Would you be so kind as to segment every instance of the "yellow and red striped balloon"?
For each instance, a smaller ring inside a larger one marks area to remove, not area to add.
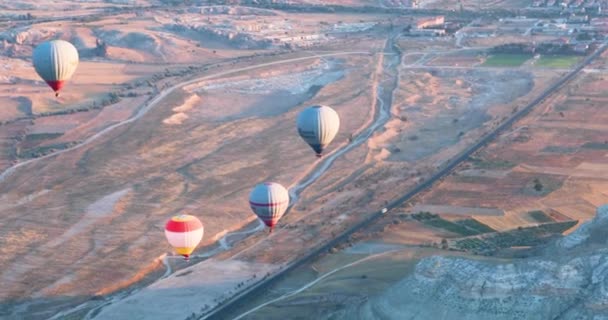
[[[165,229],[165,234],[168,241],[177,253],[184,256],[187,261],[190,255],[198,245],[203,238],[204,230],[203,225],[199,219],[194,216],[182,214],[182,215],[173,216],[166,224]]]

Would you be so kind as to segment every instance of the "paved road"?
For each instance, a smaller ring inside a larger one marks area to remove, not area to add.
[[[451,160],[428,179],[424,181],[402,196],[387,205],[388,212],[400,206],[448,175],[452,170],[465,161],[473,154],[498,136],[498,134],[512,126],[517,121],[529,113],[534,108],[572,79],[595,59],[605,51],[608,46],[608,42],[604,42],[596,51],[582,62],[574,69],[548,88],[539,96],[515,113],[507,120],[464,151],[458,156]],[[198,319],[225,319],[235,307],[245,304],[254,296],[259,294],[262,290],[283,277],[296,268],[312,260],[329,249],[346,240],[354,233],[364,228],[387,213],[378,211],[348,229],[326,244],[316,248],[301,258],[293,262],[280,271],[253,286],[246,289],[225,303]]]

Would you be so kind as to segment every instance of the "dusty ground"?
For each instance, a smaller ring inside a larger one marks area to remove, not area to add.
[[[399,249],[399,245],[439,245],[440,239],[459,238],[463,235],[437,225],[432,227],[427,223],[406,218],[409,214],[424,210],[440,214],[444,222],[459,222],[468,219],[497,231],[505,231],[534,226],[544,223],[576,220],[583,221],[590,219],[598,205],[606,202],[605,177],[606,142],[601,133],[605,128],[601,111],[602,102],[606,99],[601,92],[604,81],[603,70],[593,70],[578,77],[575,81],[552,97],[527,117],[464,165],[451,176],[415,201],[416,207],[409,204],[354,239],[372,239],[381,245],[355,244],[356,253],[364,255],[380,250]],[[386,280],[392,273],[386,270],[376,273],[369,270],[390,267],[391,263],[385,260],[349,267],[358,257],[349,256],[352,252],[347,249],[341,253],[327,256],[303,268],[272,288],[260,299],[234,312],[234,317],[256,306],[262,307],[243,318],[250,319],[280,317],[286,314],[308,314],[313,311],[325,316],[341,305],[354,304],[364,301],[369,292],[360,293],[361,283],[372,277],[373,283],[364,286],[373,288],[401,278],[398,274],[391,280]],[[436,104],[442,106],[447,104],[437,92],[446,92],[444,85],[431,75],[411,72],[415,77],[411,91],[403,95],[411,98],[413,102],[406,101],[405,105],[416,103],[421,99],[423,105]],[[374,198],[389,193],[380,186],[370,186],[368,179],[365,185]],[[556,73],[537,73],[535,83],[554,80]],[[447,92],[446,95],[468,98],[483,96],[478,89],[469,96]],[[527,99],[521,99],[516,103],[495,108],[504,112],[517,105],[521,105]],[[390,162],[390,152],[379,152],[383,161],[382,166]],[[331,221],[347,218],[344,212],[353,212],[345,209]],[[387,173],[384,183],[389,184],[395,173]],[[543,186],[535,190],[535,178]],[[357,180],[348,177],[356,190]],[[603,67],[604,62],[598,61],[593,67]],[[424,99],[427,91],[434,99]],[[506,97],[504,102],[512,102],[514,97]],[[369,152],[358,151],[370,159]],[[336,161],[334,172],[338,170],[340,161]],[[407,135],[400,132],[397,136],[405,139]],[[432,111],[426,110],[422,115],[432,115]],[[468,82],[469,87],[459,87],[471,89],[476,87]],[[366,173],[371,171],[369,167],[361,170]],[[525,83],[525,77],[515,77]],[[499,119],[501,114],[495,111],[494,115]],[[432,155],[426,160],[440,158]],[[464,83],[451,80],[458,86]],[[534,92],[539,92],[540,87],[535,86]],[[344,267],[351,271],[337,271]],[[494,82],[492,88],[501,88]],[[425,122],[418,118],[415,124]],[[434,92],[435,85],[442,88]]]
[[[606,187],[604,174],[606,155],[605,141],[600,133],[605,129],[601,107],[605,98],[600,88],[605,80],[599,74],[582,74],[569,86],[550,99],[508,133],[475,157],[475,161],[465,164],[462,169],[436,187],[433,191],[420,199],[420,203],[438,205],[477,206],[491,208],[499,208],[505,211],[505,217],[481,217],[475,218],[499,231],[537,223],[528,213],[534,211],[543,211],[558,220],[587,220],[593,213],[595,207],[608,200],[602,190]],[[539,180],[543,187],[540,191],[534,189],[534,179]],[[483,202],[478,196],[483,191]],[[512,199],[507,203],[503,202],[505,198]]]
[[[530,5],[529,1],[523,0],[470,0],[421,0],[419,3],[419,7],[424,8],[453,9],[460,9],[461,5],[466,10],[481,10],[485,9],[508,8],[522,8]]]
[[[279,266],[287,261],[298,258],[312,246],[319,245],[340,231],[380,208],[388,201],[397,197],[436,168],[510,113],[515,106],[531,99],[539,93],[558,74],[548,72],[532,74],[522,70],[490,70],[429,68],[426,72],[403,64],[393,56],[385,56],[378,64],[377,82],[372,92],[377,94],[376,106],[382,128],[363,144],[354,144],[345,155],[334,160],[330,153],[321,165],[331,163],[331,170],[325,173],[303,192],[297,192],[307,180],[306,175],[292,190],[298,193],[298,203],[281,221],[281,226],[270,235],[257,234],[238,244],[231,250],[216,256],[222,260],[248,261]],[[456,237],[454,232],[429,230],[426,224],[414,221],[399,222],[397,226],[408,226],[408,233],[393,236],[413,244],[432,244],[443,238]],[[106,310],[131,310],[131,301],[136,300],[142,306],[148,303],[163,303],[151,297],[135,295]],[[212,87],[231,90],[231,84],[216,83]],[[108,311],[101,311],[99,319],[110,318]],[[359,133],[353,131],[353,142],[358,141]],[[200,309],[190,309],[183,312],[205,312]],[[346,142],[334,148],[347,147]],[[455,221],[468,218],[458,216]],[[421,132],[435,138],[426,138]],[[239,283],[233,283],[234,288],[238,288]],[[466,133],[459,136],[459,129]],[[229,91],[233,95],[241,92]],[[496,211],[488,210],[493,216]],[[229,296],[221,295],[220,300]]]
[[[369,89],[360,85],[367,82],[375,64],[372,56],[361,55],[308,60],[289,66],[271,67],[237,77],[242,81],[233,87],[213,89],[203,86],[177,91],[166,98],[162,104],[133,125],[121,128],[85,147],[39,162],[35,162],[7,177],[2,183],[3,215],[3,261],[3,298],[26,296],[38,291],[40,297],[50,296],[105,293],[140,278],[144,266],[157,264],[156,258],[168,250],[162,235],[162,227],[168,216],[177,212],[188,212],[200,216],[206,227],[205,243],[212,243],[228,230],[238,229],[253,218],[246,201],[251,186],[260,181],[273,180],[289,185],[315,159],[308,147],[300,141],[293,129],[296,114],[304,105],[319,103],[331,105],[341,114],[350,113],[342,122],[343,130],[335,141],[343,141],[366,120],[369,108]],[[213,117],[222,108],[231,108],[221,118]],[[263,79],[269,89],[264,90],[254,87]],[[47,131],[61,123],[46,121]],[[32,248],[27,256],[22,255],[22,247]],[[273,143],[268,143],[276,136],[286,137]],[[268,111],[263,113],[252,112],[257,108]],[[28,212],[28,218],[23,219],[22,212]],[[43,225],[37,217],[45,217]],[[32,170],[36,172],[36,177],[29,175]],[[80,285],[85,278],[88,286]]]
[[[111,93],[119,96],[123,105],[134,111],[172,79],[173,72],[181,72],[190,65],[212,64],[230,59],[235,66],[251,63],[250,58],[237,59],[242,56],[257,55],[284,49],[280,38],[295,38],[290,42],[293,49],[310,45],[336,44],[335,37],[343,38],[352,36],[338,46],[339,50],[369,51],[368,40],[361,42],[357,33],[367,30],[383,20],[385,16],[361,15],[296,15],[255,8],[219,6],[182,11],[174,21],[177,12],[158,10],[112,14],[104,13],[102,9],[110,6],[119,9],[124,6],[95,1],[86,6],[66,1],[43,5],[29,1],[22,1],[0,9],[0,17],[31,13],[35,20],[16,20],[0,33],[0,68],[6,72],[0,79],[0,101],[4,106],[0,116],[0,123],[10,123],[0,127],[0,149],[7,152],[0,153],[0,169],[6,169],[11,163],[37,155],[47,154],[49,149],[62,149],[68,144],[78,143],[113,121],[124,120],[128,113],[123,107],[119,116],[99,116],[98,109],[106,105]],[[30,58],[33,47],[42,41],[56,38],[69,40],[78,48],[81,62],[77,72],[63,91],[59,99],[55,99],[50,89],[33,72]],[[66,16],[57,16],[58,21],[39,21],[36,17],[45,18],[45,10],[68,10],[77,16],[86,16],[87,19],[65,20]],[[66,123],[62,129],[59,124],[46,132],[37,126],[39,122]],[[96,41],[107,43],[107,53],[101,56],[96,49]],[[322,35],[320,39],[298,43],[299,36]],[[149,5],[148,0],[130,4]],[[75,134],[73,130],[75,124],[80,126]],[[88,132],[83,132],[82,125],[87,127]],[[31,131],[37,134],[28,138]]]
[[[526,228],[554,222],[572,221],[563,233],[569,233],[577,220],[581,223],[590,219],[598,206],[608,201],[606,192],[606,158],[608,148],[602,134],[606,129],[602,107],[606,98],[602,88],[605,84],[603,72],[583,73],[476,155],[450,176],[410,203],[406,204],[354,236],[346,243],[274,284],[253,302],[235,309],[231,316],[243,315],[242,319],[264,319],[294,314],[315,314],[320,318],[331,318],[332,313],[348,305],[358,305],[375,295],[376,290],[381,290],[405,277],[419,258],[428,255],[454,255],[454,251],[436,251],[428,246],[442,247],[445,238],[454,240],[470,238],[460,233],[466,229],[454,228],[455,224],[486,228],[487,236],[495,235],[494,231],[518,233],[518,227]],[[535,254],[526,246],[519,246],[497,252],[498,261],[505,257],[511,258],[523,254]],[[436,213],[439,217],[426,220],[413,215],[421,211]],[[539,191],[534,188],[536,178],[542,185]],[[475,259],[486,259],[476,256],[468,257]],[[600,60],[594,67],[603,65]]]
[[[387,37],[371,33],[358,38],[326,42],[309,51],[300,50],[276,57],[257,57],[233,61],[211,70],[197,70],[199,76],[288,59],[311,57],[205,80],[172,91],[145,115],[77,149],[25,164],[0,181],[0,260],[1,298],[10,315],[50,316],[54,309],[46,305],[52,297],[57,310],[94,295],[112,293],[160,269],[162,255],[169,251],[162,234],[164,221],[179,211],[200,216],[206,228],[205,246],[195,258],[204,259],[208,249],[229,249],[224,234],[249,226],[254,219],[245,201],[251,186],[260,181],[275,180],[291,188],[298,201],[271,236],[256,234],[215,258],[275,270],[396,198],[511,113],[513,108],[533,98],[560,73],[548,70],[503,69],[491,70],[474,68],[476,56],[454,54],[454,40],[398,39],[401,55],[389,45],[381,55]],[[217,47],[166,29],[170,14],[119,14],[88,22],[52,22],[25,27],[17,42],[14,33],[3,53],[14,51],[13,57],[2,57],[13,76],[0,86],[0,100],[10,105],[0,115],[0,148],[2,170],[39,152],[83,141],[141,111],[145,100],[188,77],[171,76],[159,81],[161,75],[190,64],[212,63],[260,51],[234,48],[229,42]],[[28,61],[32,43],[57,34],[80,43],[79,49],[92,49],[97,37],[110,44],[107,58],[83,57],[81,68],[57,103],[50,92],[33,75]],[[310,104],[329,104],[342,115],[341,130],[323,161],[316,161],[308,147],[297,137],[293,125],[298,111]],[[424,223],[409,220],[397,224],[409,232],[393,235],[409,244],[429,243],[456,236],[449,231],[430,229]],[[115,91],[126,94],[120,102],[106,107],[63,115],[40,114],[85,106]],[[314,15],[288,16],[280,15],[272,21],[299,24],[308,33],[326,29]],[[342,16],[328,22],[358,27],[370,17]],[[313,57],[325,50],[342,53],[344,47],[359,54]],[[243,280],[228,276],[219,288],[231,288]],[[517,168],[521,177],[537,169],[532,162]],[[101,311],[99,318],[109,317],[127,303]],[[237,14],[210,14],[212,21],[226,19]],[[583,175],[598,169],[588,165],[580,168]],[[544,183],[555,187],[564,181],[555,178]],[[449,205],[475,207],[464,200]],[[209,298],[209,305],[219,302],[218,297]],[[263,19],[258,12],[250,19]],[[494,172],[491,177],[511,174]],[[144,299],[158,299],[153,293]]]

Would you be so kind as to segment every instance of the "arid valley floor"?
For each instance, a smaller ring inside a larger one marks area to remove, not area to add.
[[[592,39],[559,33],[559,11],[532,8],[528,1],[421,1],[415,9],[410,1],[359,1],[233,2],[223,5],[195,2],[139,1],[57,1],[47,5],[33,0],[0,5],[0,67],[5,71],[0,77],[0,319],[355,319],[416,317],[434,320],[461,309],[469,319],[520,319],[528,310],[513,302],[504,302],[509,296],[536,293],[555,304],[534,314],[543,319],[589,309],[596,315],[608,314],[608,303],[591,299],[582,307],[569,294],[582,288],[608,257],[596,232],[606,221],[595,211],[608,201],[608,143],[605,110],[608,62],[602,17],[592,17],[584,26]],[[80,67],[58,99],[35,74],[31,62],[32,49],[40,41],[59,38],[75,43],[80,55]],[[331,105],[341,116],[340,132],[324,157],[318,160],[294,130],[296,116],[304,107],[316,104]],[[251,212],[247,199],[252,186],[261,181],[277,181],[289,188],[292,206],[270,236]],[[162,232],[166,219],[179,212],[198,216],[205,226],[205,237],[189,263],[173,255]],[[301,260],[428,180],[433,184],[311,259]],[[502,53],[506,45],[545,44],[562,48],[565,37],[572,48],[586,47],[584,54]],[[529,291],[518,271],[542,266],[552,277]],[[417,25],[442,16],[441,36]],[[450,298],[426,292],[422,277],[430,287],[450,293]],[[462,281],[476,273],[489,275],[480,284]],[[488,140],[462,161],[454,162],[488,136]],[[453,162],[457,165],[444,176],[435,175]],[[445,308],[432,308],[433,299],[444,302]],[[502,271],[513,283],[505,284],[499,280]],[[569,263],[590,258],[580,268]],[[255,289],[255,298],[238,298]],[[525,7],[531,17],[514,14]],[[575,242],[586,250],[571,252]],[[571,287],[557,287],[558,279]]]

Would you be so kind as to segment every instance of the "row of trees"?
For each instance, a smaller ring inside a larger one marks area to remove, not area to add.
[[[28,13],[26,14],[20,15],[16,18],[19,20],[32,20],[36,18],[30,13]]]

